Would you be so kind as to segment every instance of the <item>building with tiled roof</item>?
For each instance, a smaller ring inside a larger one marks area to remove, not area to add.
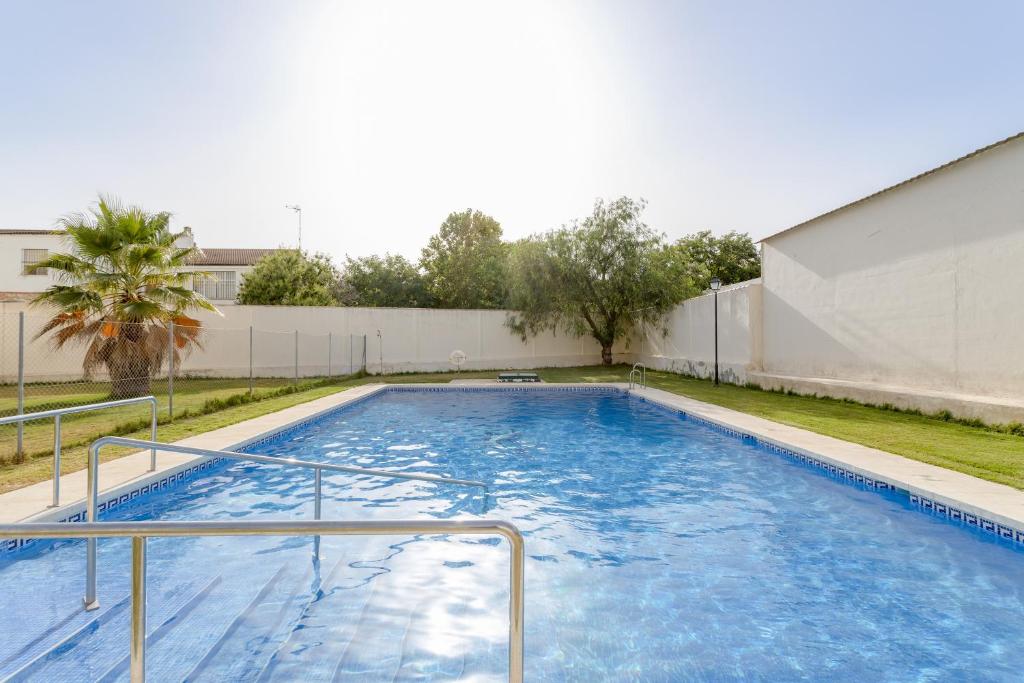
[[[0,231],[0,301],[28,301],[57,281],[54,275],[43,270],[32,269],[33,265],[53,253],[64,250],[63,231],[51,229],[9,228]],[[241,281],[260,259],[278,250],[262,248],[201,248],[184,271],[202,271],[210,274],[210,278],[197,279],[193,284],[194,289],[218,305],[234,304]],[[182,246],[194,246],[191,229],[186,227],[184,236],[181,241]]]

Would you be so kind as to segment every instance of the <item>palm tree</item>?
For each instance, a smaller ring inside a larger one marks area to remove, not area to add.
[[[32,305],[46,305],[60,310],[42,328],[36,339],[52,332],[52,342],[57,350],[72,343],[86,346],[83,367],[87,379],[97,368],[106,367],[112,382],[112,397],[116,399],[150,394],[150,380],[168,359],[170,323],[174,323],[173,357],[175,362],[201,344],[201,323],[185,314],[193,308],[219,312],[209,301],[192,290],[192,277],[208,277],[204,274],[177,272],[197,251],[195,247],[181,248],[174,243],[183,234],[170,232],[168,212],[149,213],[137,206],[125,207],[116,199],[101,195],[95,208],[60,219],[70,253],[55,253],[34,266],[48,269],[59,274],[59,282],[35,298]]]

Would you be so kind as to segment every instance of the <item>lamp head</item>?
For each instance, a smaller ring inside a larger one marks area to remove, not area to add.
[[[710,286],[711,290],[717,292],[720,288],[721,284],[721,280],[716,276],[710,280]]]

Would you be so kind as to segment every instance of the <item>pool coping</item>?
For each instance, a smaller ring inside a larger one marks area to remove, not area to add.
[[[1024,544],[1024,491],[886,452],[819,434],[653,388],[630,388],[626,383],[562,383],[510,384],[395,383],[362,385],[178,441],[178,444],[221,450],[233,450],[278,437],[350,405],[386,391],[547,391],[618,390],[739,437],[753,439],[767,447],[856,482],[907,492],[912,502],[923,510],[945,516]],[[218,464],[213,459],[158,451],[158,469],[148,473],[149,452],[141,451],[100,465],[100,484],[111,483],[100,492],[100,512],[146,494],[184,481]],[[58,508],[48,508],[51,484],[48,480],[0,495],[0,523],[84,520],[85,470],[62,476],[62,488],[71,502]],[[19,549],[24,542],[13,539],[0,543],[0,551]]]
[[[805,462],[825,469],[844,478],[876,485],[881,482],[894,489],[906,492],[912,504],[927,512],[931,512],[1024,544],[1024,491],[877,449],[823,435],[657,389],[645,388],[632,390],[633,395],[655,404],[699,419],[733,434],[752,438],[771,449],[794,455]]]

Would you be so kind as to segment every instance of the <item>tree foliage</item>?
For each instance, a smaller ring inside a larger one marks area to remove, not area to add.
[[[714,236],[709,229],[686,236],[676,242],[676,247],[681,253],[681,258],[699,267],[701,271],[697,276],[697,286],[702,291],[708,289],[712,277],[719,277],[723,285],[731,284],[759,277],[761,272],[761,263],[759,251],[749,235],[732,231],[719,237]]]
[[[507,325],[524,338],[548,330],[591,336],[601,345],[603,363],[612,363],[612,346],[639,324],[659,322],[671,308],[696,291],[688,264],[679,257],[679,251],[667,246],[662,235],[650,229],[639,219],[646,204],[624,197],[609,203],[597,201],[591,216],[560,229],[519,241],[513,248],[510,263],[510,305],[519,312],[509,315]]]
[[[86,345],[83,367],[86,376],[104,366],[111,377],[113,399],[149,394],[151,376],[166,362],[169,345],[177,359],[200,344],[200,323],[185,314],[194,309],[218,310],[192,288],[193,278],[205,275],[177,272],[195,253],[194,247],[180,248],[174,243],[182,234],[171,232],[169,212],[150,213],[137,206],[124,206],[115,198],[101,196],[95,208],[83,213],[72,214],[60,220],[69,251],[52,255],[34,266],[56,272],[59,282],[37,296],[32,303],[59,310],[40,330],[36,338],[49,334],[56,349],[72,343]],[[170,323],[176,323],[174,344],[169,344]]]
[[[502,229],[497,221],[479,211],[468,210],[450,214],[422,251],[420,264],[425,273],[428,291],[439,308],[503,308],[506,304],[506,275],[507,245],[502,242]]]
[[[244,277],[237,296],[238,303],[253,305],[332,306],[339,304],[339,273],[327,255],[318,253],[313,255],[293,249],[279,249],[259,260],[251,272]]]
[[[425,279],[416,265],[400,255],[386,254],[382,257],[376,255],[354,259],[348,257],[341,279],[341,299],[344,304],[350,306],[409,307],[431,307],[432,299],[428,292]]]

